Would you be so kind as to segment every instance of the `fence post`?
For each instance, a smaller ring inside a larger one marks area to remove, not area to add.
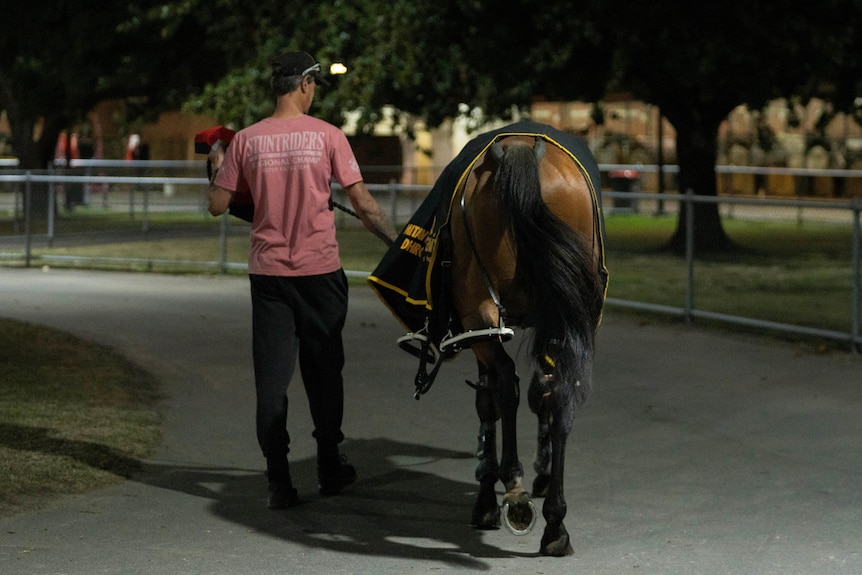
[[[685,319],[688,324],[692,323],[693,319],[694,301],[694,225],[694,197],[692,189],[688,189],[685,194],[685,252],[687,279],[685,309]]]
[[[389,187],[391,207],[391,222],[396,226],[397,214],[397,204],[398,194],[397,183],[394,179],[390,179],[389,183]]]
[[[149,211],[150,207],[149,203],[150,195],[150,187],[145,187],[143,192],[142,223],[142,231],[146,234],[149,230]]]
[[[25,249],[25,267],[29,268],[31,265],[31,249],[32,239],[31,216],[31,210],[32,204],[31,197],[32,193],[31,178],[31,171],[26,171],[25,176],[24,205],[25,235],[26,240]]]
[[[219,237],[220,255],[219,259],[220,267],[222,274],[227,273],[228,268],[227,263],[228,256],[227,249],[227,235],[229,223],[229,211],[226,211],[221,217],[219,229]]]
[[[47,224],[47,228],[46,232],[47,236],[48,246],[53,247],[54,232],[55,224],[55,212],[57,195],[55,182],[51,181],[48,186]],[[48,166],[49,175],[54,175],[53,161]],[[64,193],[65,197],[68,197],[68,183],[65,184]]]
[[[20,221],[22,214],[22,207],[23,199],[20,182],[20,181],[14,183],[14,205],[13,226],[13,230],[16,235],[20,232]]]
[[[855,197],[852,204],[853,216],[853,227],[852,266],[853,271],[852,300],[851,349],[858,353],[860,349],[860,282],[862,282],[860,268],[860,243],[862,243],[862,226],[860,226],[860,211],[862,211],[862,204],[859,197]]]

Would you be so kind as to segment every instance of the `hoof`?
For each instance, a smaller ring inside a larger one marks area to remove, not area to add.
[[[538,513],[529,495],[526,491],[521,490],[515,493],[510,493],[503,496],[503,524],[513,535],[524,535],[530,532],[536,522]]]
[[[476,528],[485,530],[496,529],[500,527],[500,510],[497,502],[497,498],[494,488],[495,480],[480,482],[480,487],[478,495],[473,507],[471,525]]]
[[[492,530],[500,528],[500,509],[495,505],[493,510],[487,510],[481,509],[477,506],[474,508],[471,522],[471,526],[477,529],[484,530]]]
[[[529,534],[532,530],[537,520],[537,513],[534,504],[529,500],[525,503],[521,503],[513,507],[508,503],[504,504],[502,511],[502,517],[503,523],[509,532],[517,536],[521,536]]]
[[[564,532],[554,539],[551,538],[546,535],[542,537],[541,548],[541,554],[545,556],[560,557],[569,556],[575,554],[570,543],[568,533]]]
[[[534,497],[547,497],[548,488],[550,481],[550,475],[545,474],[541,474],[536,476],[533,482],[531,495]]]

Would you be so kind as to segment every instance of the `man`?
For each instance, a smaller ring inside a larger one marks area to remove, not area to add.
[[[209,213],[217,216],[227,211],[237,189],[249,189],[254,203],[248,264],[253,312],[253,356],[257,402],[256,425],[258,442],[266,459],[270,509],[282,509],[299,503],[297,492],[292,483],[287,456],[290,439],[287,429],[287,389],[297,358],[315,429],[320,494],[333,495],[356,479],[356,471],[338,451],[342,441],[343,391],[342,369],[344,362],[342,332],[347,310],[347,280],[340,263],[330,196],[330,180],[335,179],[344,189],[363,225],[389,245],[397,236],[385,213],[366,188],[353,153],[341,129],[308,115],[318,83],[326,81],[320,76],[320,65],[306,52],[288,52],[272,62],[271,84],[277,101],[273,115],[236,133],[226,151],[214,145],[209,157],[214,169],[208,193]]]

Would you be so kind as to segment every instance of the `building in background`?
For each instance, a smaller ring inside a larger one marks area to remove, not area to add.
[[[806,104],[778,98],[760,111],[738,106],[722,125],[719,134],[717,165],[829,169],[862,169],[862,127],[853,116],[836,112],[826,103],[815,99]],[[600,164],[652,165],[676,163],[674,126],[661,117],[658,107],[635,100],[628,94],[610,95],[600,103],[535,101],[531,107],[530,118],[585,137]],[[442,169],[473,136],[466,118],[452,119],[430,131],[419,121],[404,127],[385,122],[370,136],[355,134],[349,123],[345,127],[369,182],[431,185]],[[105,101],[90,114],[87,122],[68,133],[68,143],[85,139],[92,158],[112,159],[197,160],[194,150],[194,134],[218,123],[206,116],[172,112],[164,113],[152,124],[132,126],[122,124],[122,103]],[[786,175],[719,174],[719,193],[825,197],[862,196],[862,180],[819,176],[801,179]],[[12,154],[6,117],[0,113],[0,157]],[[638,174],[642,190],[658,190],[659,184],[656,172]],[[663,189],[673,190],[673,181],[666,176]]]

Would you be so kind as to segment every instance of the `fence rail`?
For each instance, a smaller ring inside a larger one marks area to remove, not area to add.
[[[854,350],[862,347],[860,328],[860,247],[862,240],[860,221],[861,198],[832,200],[790,199],[725,196],[707,197],[688,194],[633,191],[604,191],[601,196],[607,213],[634,211],[659,214],[679,210],[687,215],[685,226],[687,246],[684,267],[686,290],[684,306],[672,306],[610,297],[609,305],[682,317],[687,321],[702,319],[845,342]],[[769,208],[774,217],[802,220],[810,218],[847,224],[851,230],[850,262],[851,278],[850,326],[846,332],[777,322],[700,309],[696,305],[695,267],[693,206],[699,203],[718,204],[724,215],[741,216],[741,210]],[[0,171],[0,224],[5,217],[12,223],[11,232],[0,236],[0,260],[25,265],[76,262],[131,264],[146,262],[149,267],[178,264],[225,271],[245,268],[244,264],[228,262],[224,248],[218,260],[174,260],[84,257],[45,253],[34,256],[33,240],[44,241],[51,247],[57,235],[56,211],[59,199],[73,186],[89,187],[102,197],[101,207],[116,212],[126,210],[146,234],[149,230],[149,218],[156,211],[182,211],[206,213],[204,190],[207,178],[140,174],[140,169],[193,170],[195,174],[203,172],[204,162],[100,162],[91,164],[81,160],[78,169],[105,168],[136,168],[135,175],[100,175],[71,173]],[[431,186],[391,184],[369,184],[369,189],[389,211],[392,221],[405,224],[424,198]],[[796,170],[772,168],[741,168],[721,167],[722,173],[778,173],[799,176],[825,176],[862,179],[861,170]],[[33,194],[47,192],[47,223],[45,229],[34,233],[32,214]],[[658,171],[658,166],[628,166],[607,164],[599,167],[604,172],[623,170]],[[228,218],[224,218],[213,240],[223,246],[232,230]],[[346,202],[337,186],[333,192],[337,200]],[[660,171],[671,173],[675,167],[665,165]],[[350,273],[358,276],[367,275],[366,269]]]
[[[862,242],[862,226],[860,220],[862,201],[858,197],[848,201],[827,202],[810,200],[788,200],[753,198],[713,197],[697,196],[689,192],[682,197],[678,194],[633,193],[605,192],[602,197],[629,200],[668,201],[679,202],[685,206],[685,236],[686,240],[685,259],[686,288],[685,305],[680,307],[608,298],[608,304],[629,308],[678,316],[690,322],[697,318],[713,320],[740,325],[845,342],[855,351],[862,345],[862,334],[860,330],[860,286],[862,282],[862,271],[860,267],[860,246]],[[695,303],[695,239],[694,205],[698,203],[780,208],[784,209],[839,212],[846,214],[846,220],[852,227],[850,251],[850,263],[851,273],[850,330],[846,332],[794,325],[696,309]]]

